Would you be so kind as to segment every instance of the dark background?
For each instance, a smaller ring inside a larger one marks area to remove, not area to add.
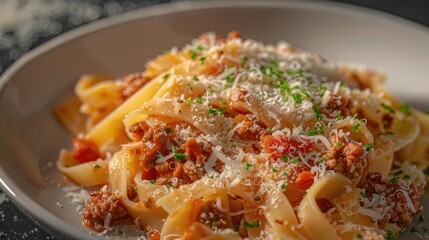
[[[0,239],[62,239],[62,236],[55,236],[48,233],[17,209],[11,201],[7,200],[2,203],[0,199]],[[429,1],[403,0],[334,0],[336,1],[375,9],[393,14],[413,21],[429,27]],[[7,31],[6,36],[11,40],[8,47],[0,46],[0,74],[6,70],[17,58],[26,52],[61,33],[85,24],[90,21],[83,21],[79,23],[70,23],[67,14],[64,16],[58,16],[55,20],[62,24],[61,31],[55,34],[34,34],[34,37],[30,43],[25,45],[13,41],[19,35],[14,31]],[[72,0],[78,3],[86,3],[98,6],[105,9],[107,4],[121,5],[121,9],[116,11],[104,11],[96,18],[98,19],[128,11],[157,4],[161,4],[171,2],[168,0],[147,0],[145,1],[139,0]],[[0,0],[0,14],[2,14],[2,5],[11,1],[19,1],[24,2],[27,0]],[[71,0],[52,0],[59,2],[63,1],[65,2]],[[0,189],[0,195],[4,194]]]

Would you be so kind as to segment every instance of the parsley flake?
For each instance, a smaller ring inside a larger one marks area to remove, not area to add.
[[[184,153],[175,153],[174,156],[175,159],[181,161],[186,157],[186,154]]]
[[[244,226],[247,228],[259,228],[260,224],[259,220],[254,221],[256,222],[250,223],[246,221],[244,222]]]
[[[198,95],[197,99],[197,103],[202,104],[207,100],[207,99],[203,97],[200,95]]]
[[[211,107],[208,109],[208,114],[211,115],[209,114],[216,115],[217,114],[217,110]]]
[[[149,181],[150,184],[155,184],[156,182],[156,180],[152,179],[150,180]]]
[[[364,149],[365,147],[365,151],[367,151],[367,152],[371,150],[373,148],[373,144],[371,143],[367,143],[369,144],[365,144]]]
[[[393,177],[388,181],[391,183],[395,183],[399,180],[399,176],[395,176]]]
[[[245,168],[247,170],[248,170],[255,165],[247,162],[246,161]]]
[[[303,100],[302,99],[302,95],[298,93],[293,94],[292,96],[294,100],[297,104],[301,104]]]
[[[381,103],[381,105],[386,111],[390,113],[394,113],[395,112],[391,106],[383,103]]]
[[[319,109],[314,109],[314,111],[316,114],[316,120],[318,121],[322,121],[322,115]]]
[[[409,109],[410,109],[409,105],[405,104],[403,105],[401,105],[399,109],[401,112],[405,113],[409,113]]]
[[[171,127],[168,127],[166,130],[167,133],[169,134],[173,131]]]
[[[165,80],[169,78],[170,77],[170,73],[169,75],[168,73],[164,75],[163,78]]]
[[[206,59],[206,57],[202,56],[204,57],[200,57],[200,59],[199,59],[201,63],[201,65],[204,65],[204,63]]]

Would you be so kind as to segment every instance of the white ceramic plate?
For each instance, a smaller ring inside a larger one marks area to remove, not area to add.
[[[118,75],[142,70],[146,61],[172,46],[181,46],[201,33],[211,31],[224,34],[231,30],[239,30],[244,36],[270,43],[286,40],[308,50],[317,52],[332,61],[364,63],[368,66],[385,71],[389,77],[388,88],[401,98],[418,107],[429,109],[428,81],[429,31],[425,27],[376,11],[339,4],[315,2],[230,1],[229,2],[183,2],[147,8],[97,22],[63,35],[41,46],[20,59],[0,79],[0,185],[12,200],[26,212],[51,230],[72,238],[82,239],[97,238],[81,225],[81,217],[56,183],[62,179],[56,168],[43,168],[50,162],[55,162],[60,148],[70,145],[70,136],[56,120],[51,111],[60,97],[70,91],[80,75],[86,73],[109,73]],[[64,206],[59,207],[57,202]]]

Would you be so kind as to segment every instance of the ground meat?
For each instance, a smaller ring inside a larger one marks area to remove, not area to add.
[[[156,180],[157,184],[162,185],[169,184],[174,187],[190,183],[199,179],[205,174],[204,165],[211,153],[211,147],[205,147],[198,143],[195,138],[188,138],[187,141],[179,146],[177,146],[181,140],[177,137],[173,127],[169,127],[165,125],[159,125],[148,128],[144,123],[137,123],[133,125],[133,133],[141,139],[142,143],[140,151],[140,164],[143,170],[143,179],[148,180]],[[156,159],[170,154],[174,152],[173,156],[161,163],[156,163]],[[170,129],[168,132],[166,129]]]
[[[353,182],[358,181],[364,172],[368,169],[370,161],[364,149],[361,145],[351,142],[337,142],[333,141],[333,145],[327,149],[327,153],[323,157],[326,161],[327,168],[341,173],[345,176],[349,178]]]
[[[83,213],[83,222],[86,226],[94,229],[98,231],[102,231],[107,223],[111,223],[115,221],[128,215],[125,207],[122,203],[120,196],[118,194],[112,193],[104,189],[105,190],[96,191],[91,193],[91,197]],[[110,216],[110,220],[108,219]]]
[[[143,140],[142,139],[145,133],[146,132],[148,131],[150,127],[149,126],[145,121],[139,121],[141,122],[137,122],[131,125],[128,130],[132,135],[132,140],[137,141]]]
[[[203,208],[201,213],[199,217],[199,221],[204,224],[208,225],[209,227],[222,229],[227,227],[227,218],[228,216],[226,212],[224,212],[217,208],[215,200],[209,200]]]
[[[420,199],[422,195],[422,190],[414,184],[406,180],[394,178],[389,178],[385,175],[381,173],[376,173],[372,172],[367,175],[366,179],[367,181],[364,186],[365,192],[364,197],[361,198],[361,205],[365,207],[369,207],[373,210],[380,213],[383,218],[377,221],[379,228],[383,229],[386,223],[396,223],[399,227],[404,228],[409,227],[412,222],[412,218],[424,209],[420,202]],[[416,211],[414,213],[408,204],[406,197],[404,196],[404,192],[408,195]],[[368,202],[372,202],[374,198],[380,199],[370,206],[365,206]]]
[[[235,135],[237,136],[241,139],[250,140],[259,140],[262,134],[266,133],[266,129],[262,123],[253,115],[246,115],[242,123],[242,126],[237,129]]]
[[[129,74],[124,77],[123,76],[122,82],[124,86],[121,95],[120,99],[118,99],[118,103],[121,103],[132,95],[143,86],[152,79],[145,77],[144,77],[142,73],[132,73],[134,74]]]
[[[332,94],[331,94],[327,104],[326,106],[320,109],[320,112],[325,115],[329,118],[336,118],[339,113],[340,115],[344,117],[350,115],[350,108],[351,103],[348,98],[343,96]]]
[[[202,147],[200,146],[194,138],[190,138],[183,146],[185,154],[186,154],[186,158],[192,161],[197,163],[201,163],[205,162],[207,158],[203,151]]]
[[[142,154],[140,157],[141,162],[140,163],[142,167],[145,172],[152,172],[155,167],[155,161],[157,157],[157,154],[161,153],[165,153],[169,149],[166,149],[166,143],[169,138],[164,125],[158,125],[148,129],[145,133],[142,138],[143,143],[140,150]]]

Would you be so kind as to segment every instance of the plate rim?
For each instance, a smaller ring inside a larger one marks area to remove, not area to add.
[[[429,35],[429,28],[421,24],[402,17],[378,10],[356,5],[341,2],[321,1],[302,1],[294,0],[290,1],[270,0],[266,1],[262,0],[252,0],[244,1],[240,0],[200,1],[189,1],[179,1],[145,7],[98,20],[78,27],[67,32],[59,35],[38,46],[22,56],[11,65],[0,77],[0,95],[3,94],[6,85],[20,70],[40,56],[54,50],[64,44],[75,40],[90,34],[95,34],[99,31],[131,22],[158,16],[191,11],[220,8],[255,8],[259,7],[276,8],[291,8],[310,9],[319,11],[336,12],[358,15],[363,15],[380,20],[390,21],[396,24],[404,26],[424,33]],[[68,238],[74,238],[83,239],[88,237],[88,235],[76,230],[77,229],[34,201],[16,185],[3,168],[0,161],[0,187],[12,202],[25,214],[43,229],[51,232],[58,233]],[[95,233],[93,237],[97,238]]]

